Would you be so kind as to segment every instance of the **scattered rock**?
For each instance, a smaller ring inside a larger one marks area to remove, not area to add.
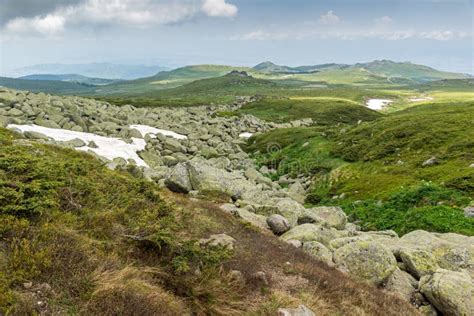
[[[473,281],[468,274],[460,272],[456,272],[440,269],[433,274],[422,277],[420,281],[420,290],[435,307],[445,315],[474,315],[474,286]]]
[[[408,271],[417,278],[419,278],[427,274],[431,274],[439,268],[435,257],[430,253],[424,250],[416,249],[402,249],[399,254],[401,259],[406,266]]]
[[[280,235],[286,232],[290,229],[290,225],[287,219],[284,217],[278,214],[274,214],[267,217],[266,221],[271,230],[277,235]]]
[[[332,258],[333,258],[333,254],[332,253],[327,247],[320,243],[315,241],[310,241],[312,242],[305,242],[302,247],[303,251],[309,254],[314,257],[318,260],[321,261],[330,266],[334,265]]]
[[[298,307],[294,309],[288,308],[279,308],[277,312],[279,316],[315,316],[315,313],[309,309],[309,308],[304,305],[299,305]]]
[[[424,167],[431,166],[438,164],[439,164],[439,160],[435,157],[432,157],[422,163],[423,168]]]
[[[221,247],[229,250],[233,250],[236,240],[230,236],[229,236],[225,234],[214,234],[216,235],[212,235],[208,238],[199,240],[199,244],[202,245],[210,247]]]
[[[397,268],[396,260],[393,254],[384,247],[377,243],[373,242],[367,242],[362,241],[348,244],[335,250],[334,255],[334,261],[339,269],[352,275],[357,278],[379,285],[383,283]]]

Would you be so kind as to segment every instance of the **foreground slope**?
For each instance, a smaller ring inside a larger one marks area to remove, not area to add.
[[[293,306],[303,303],[322,315],[363,313],[369,315],[383,313],[389,315],[415,315],[414,309],[400,299],[382,292],[369,285],[356,283],[338,271],[329,268],[293,247],[280,242],[275,238],[244,225],[209,202],[196,202],[160,190],[154,184],[132,176],[127,171],[110,171],[92,156],[50,146],[31,143],[0,128],[0,227],[2,244],[0,274],[0,307],[2,311],[17,314],[45,313],[103,315],[119,314],[160,315],[181,315],[194,313],[229,314],[274,314],[277,308]],[[233,251],[221,247],[207,248],[196,243],[200,238],[226,232],[237,240]],[[268,279],[258,278],[262,270]]]

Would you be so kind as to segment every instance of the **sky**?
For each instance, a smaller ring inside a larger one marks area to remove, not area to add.
[[[291,66],[319,64],[328,62],[347,63],[365,62],[377,59],[387,59],[425,64],[439,69],[473,74],[474,30],[474,0],[0,0],[0,74],[5,74],[13,69],[34,64],[107,62],[125,64],[156,64],[171,68],[184,65],[208,63],[214,64],[253,65],[266,60]]]

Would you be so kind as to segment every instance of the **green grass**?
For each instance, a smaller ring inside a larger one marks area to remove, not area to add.
[[[242,107],[238,112],[246,114],[251,114],[262,119],[275,122],[285,122],[305,118],[312,118],[318,125],[325,125],[341,123],[354,123],[360,120],[373,120],[381,116],[380,114],[354,102],[349,99],[318,97],[320,98],[298,99],[273,99],[267,98],[256,102],[250,103]]]
[[[373,121],[350,125],[336,126],[336,121],[324,128],[318,127],[277,130],[250,138],[247,150],[252,153],[260,164],[274,167],[278,171],[275,177],[286,173],[312,175],[313,184],[306,201],[311,204],[331,204],[342,205],[346,211],[354,216],[354,220],[361,220],[366,229],[385,229],[389,227],[401,233],[416,229],[425,229],[443,232],[450,231],[474,235],[471,221],[464,218],[461,208],[469,204],[474,197],[474,169],[468,166],[474,162],[474,133],[471,127],[474,117],[474,103],[470,102],[461,103],[437,103],[421,105],[398,112],[381,116]],[[421,206],[392,207],[391,201],[394,197],[415,190],[419,196],[437,202]],[[437,195],[432,195],[429,190],[418,190],[427,182],[437,187],[443,192],[454,192],[458,197],[455,204]],[[439,158],[439,164],[427,167],[422,166],[423,162],[433,156]],[[387,207],[379,207],[377,200],[387,203]],[[345,198],[333,200],[342,194]],[[411,215],[417,220],[408,221]]]

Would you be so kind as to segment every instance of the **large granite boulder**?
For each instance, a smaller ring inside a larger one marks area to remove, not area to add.
[[[396,259],[392,253],[387,249],[379,244],[374,242],[369,242],[361,241],[348,244],[335,250],[334,255],[334,261],[339,269],[350,274],[359,279],[367,281],[376,285],[382,284],[397,268],[397,264]]]
[[[442,269],[440,269],[431,275],[428,275],[421,278],[419,286],[420,290],[431,303],[440,311],[446,315],[474,315],[474,284],[472,278],[466,273],[450,271]]]

